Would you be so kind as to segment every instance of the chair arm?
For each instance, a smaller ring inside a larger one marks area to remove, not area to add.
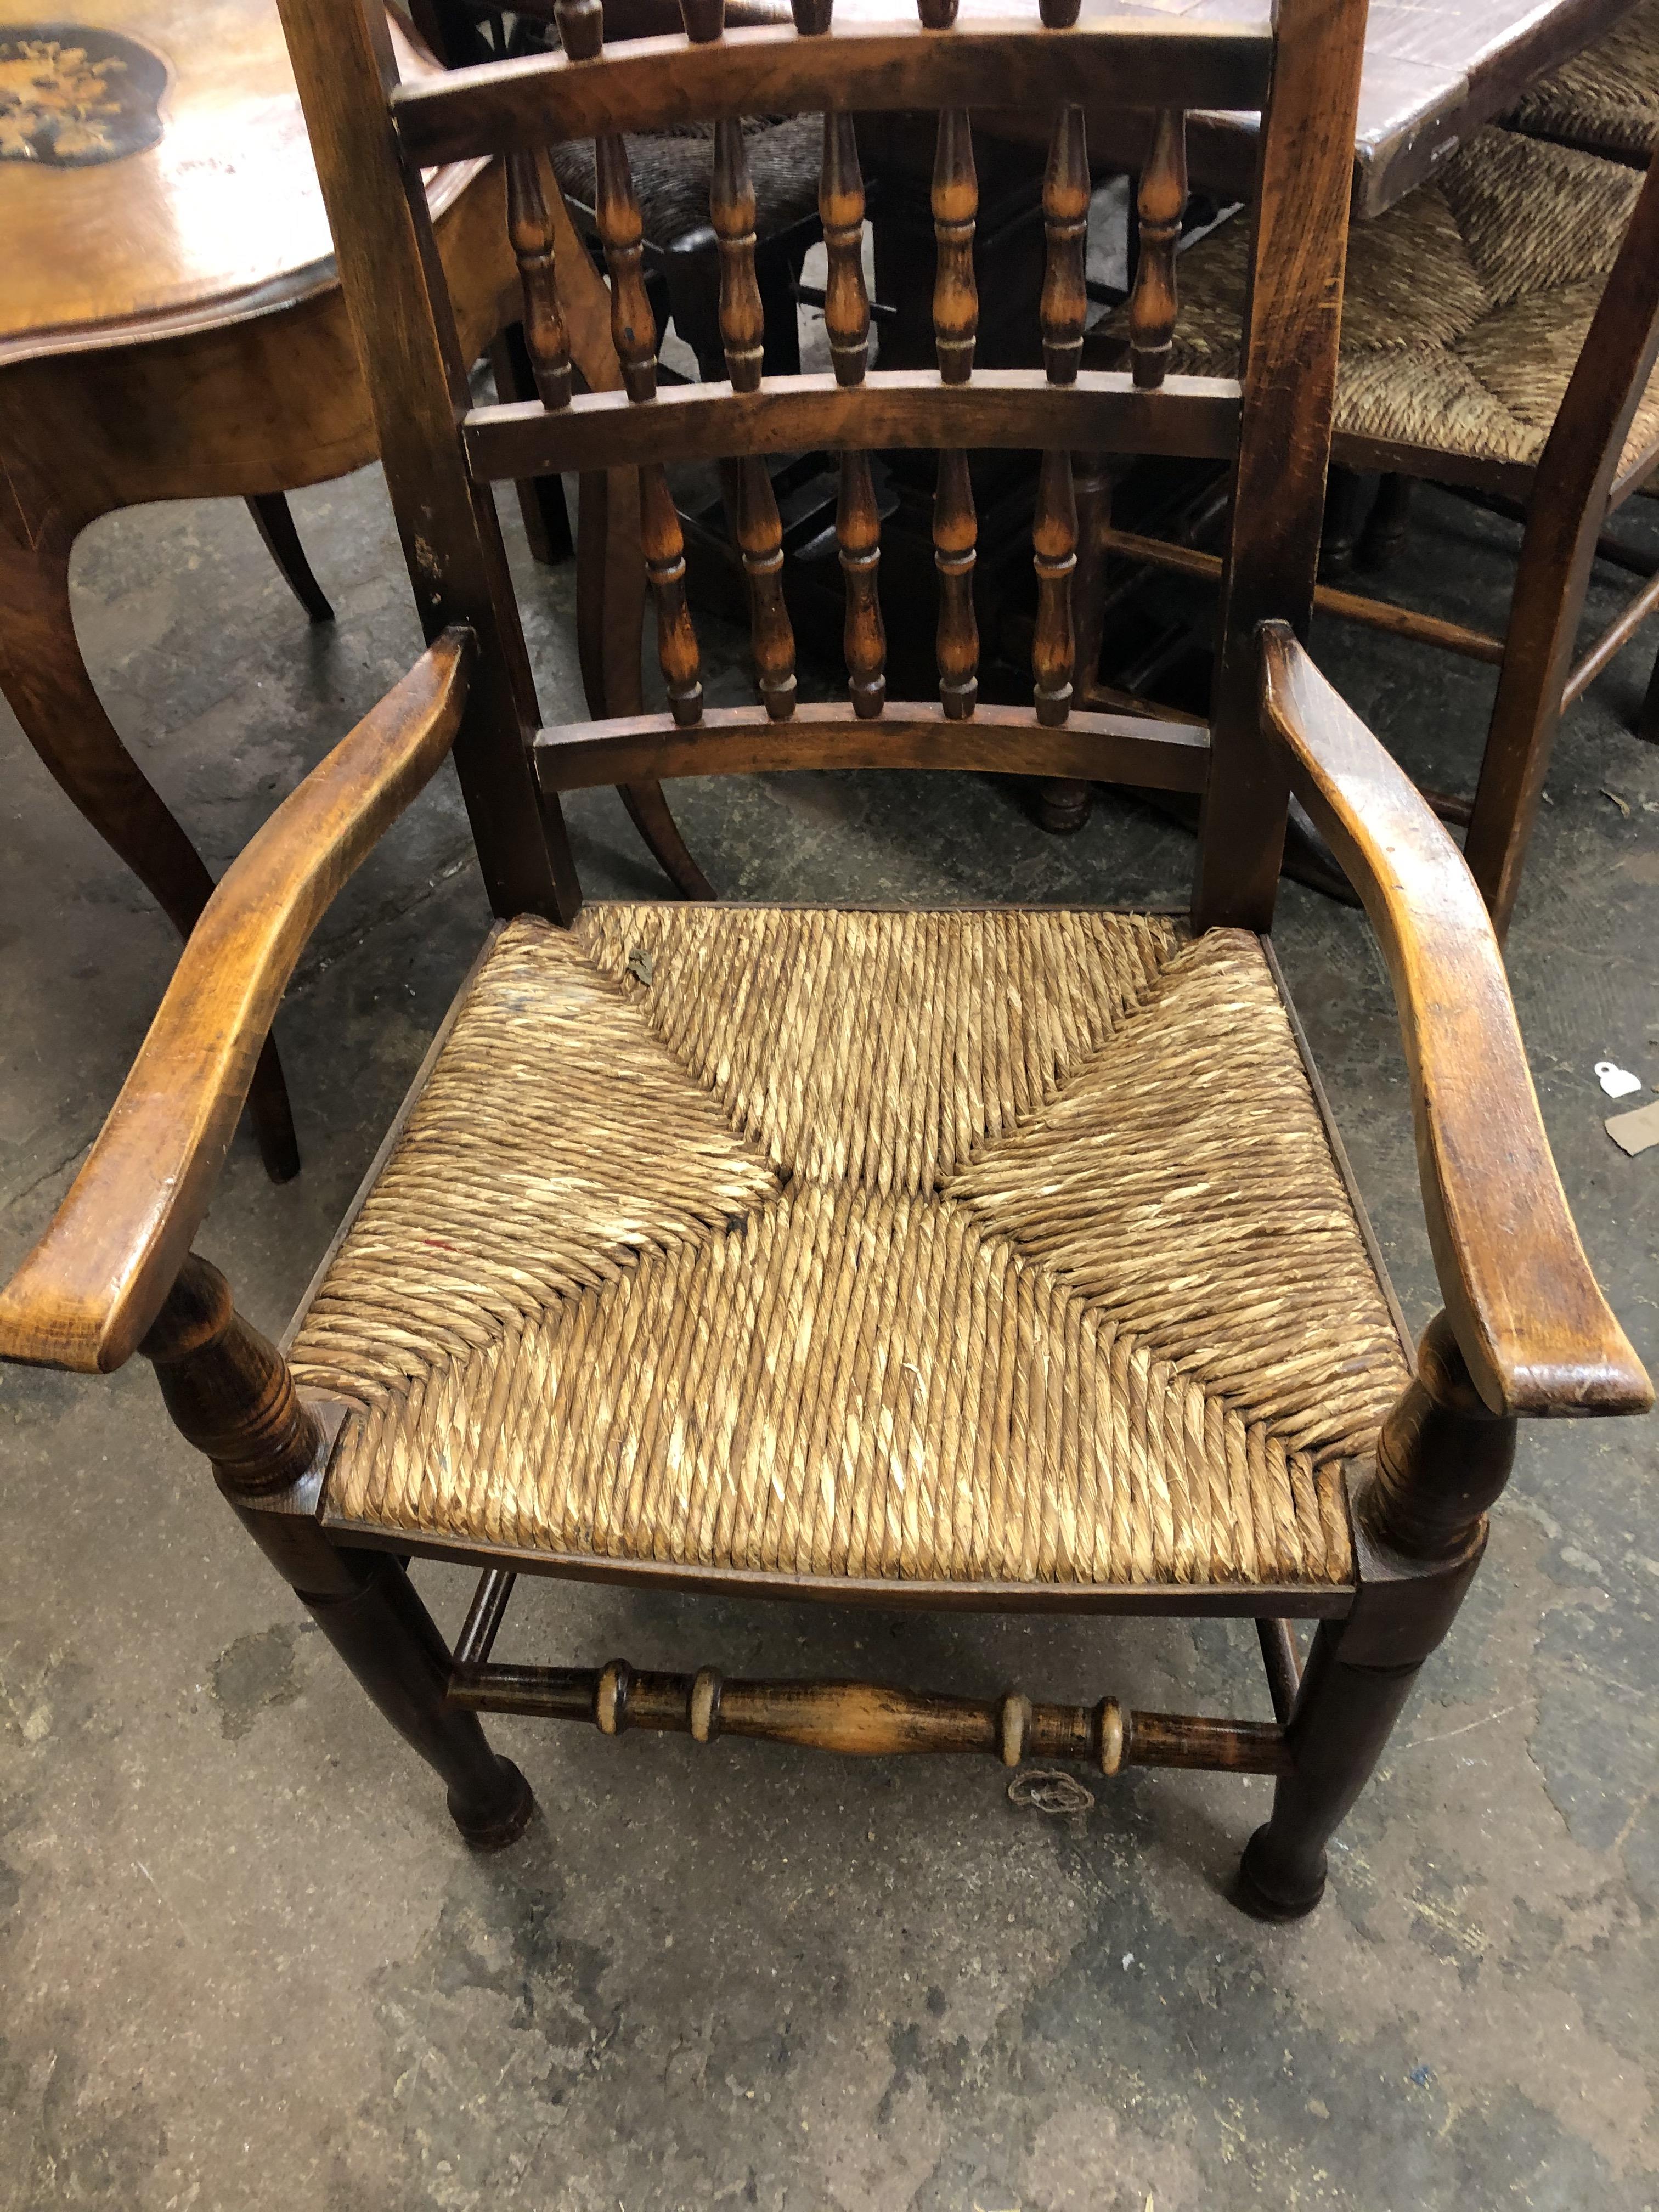
[[[1648,1376],[1602,1296],[1579,1242],[1546,1137],[1496,939],[1486,911],[1461,854],[1408,778],[1323,678],[1285,624],[1262,627],[1266,720],[1289,757],[1291,785],[1329,843],[1369,915],[1389,969],[1413,1086],[1416,1142],[1431,1245],[1448,1316],[1475,1387],[1493,1412],[1509,1415],[1639,1413],[1654,1399]]]
[[[383,832],[432,776],[452,745],[465,696],[473,643],[470,631],[451,629],[298,787],[238,856],[204,908],[113,1109],[52,1223],[0,1294],[0,1358],[89,1371],[111,1371],[131,1356],[158,1314],[204,1215],[266,1033],[299,957],[321,915]]]

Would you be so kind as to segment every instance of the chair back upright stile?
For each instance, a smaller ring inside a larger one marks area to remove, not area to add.
[[[580,903],[559,794],[598,783],[792,767],[935,766],[1042,775],[1092,775],[1203,794],[1194,924],[1268,927],[1287,807],[1285,774],[1261,726],[1260,624],[1274,618],[1305,632],[1311,609],[1331,423],[1364,0],[1282,0],[1272,28],[1126,15],[1079,21],[1079,0],[1042,0],[1041,19],[956,19],[956,0],[920,0],[920,20],[833,24],[832,0],[795,0],[793,26],[726,30],[721,0],[684,0],[684,35],[605,46],[601,0],[562,0],[562,53],[459,69],[428,85],[399,85],[380,11],[353,0],[280,0],[348,297],[374,395],[387,479],[428,638],[459,623],[478,637],[480,663],[455,755],[494,907],[571,920]],[[1231,456],[1235,473],[1212,732],[1074,709],[1072,580],[1079,548],[1073,452]],[[536,474],[635,468],[666,711],[543,732],[491,495],[494,483]],[[1243,379],[1167,377],[1188,107],[1263,108]],[[420,184],[423,166],[483,153],[503,155],[537,401],[471,409]],[[727,382],[657,389],[657,325],[641,273],[642,233],[625,133],[714,124],[710,190]],[[857,112],[936,109],[934,372],[871,369]],[[969,116],[974,106],[1037,110],[1048,130],[1041,370],[975,371],[977,185]],[[766,378],[745,114],[823,114],[819,206],[829,263],[824,307],[830,374]],[[1032,544],[1037,599],[1030,708],[981,704],[973,589],[977,527],[969,453],[994,447],[1042,454]],[[1081,370],[1089,180],[1083,112],[1091,98],[1147,112],[1154,146],[1139,198],[1142,245],[1127,373]],[[783,529],[765,456],[813,447],[840,454],[836,532],[845,592],[846,703],[802,702],[782,583]],[[872,451],[934,447],[938,700],[905,704],[887,698]],[[706,706],[679,521],[665,465],[717,459],[732,470],[758,707]],[[573,392],[547,197],[545,148],[590,137],[623,392]]]

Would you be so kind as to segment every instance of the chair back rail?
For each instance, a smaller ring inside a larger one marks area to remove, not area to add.
[[[791,765],[919,764],[1107,775],[1205,794],[1196,917],[1261,927],[1269,921],[1287,802],[1284,770],[1261,726],[1259,624],[1308,623],[1330,435],[1352,136],[1366,0],[1281,0],[1273,28],[1126,13],[1079,22],[1079,0],[1041,0],[1040,18],[956,20],[956,0],[919,0],[920,19],[835,26],[832,0],[794,0],[793,27],[726,30],[720,0],[684,0],[684,34],[605,46],[602,0],[556,0],[562,52],[464,69],[418,88],[395,82],[385,40],[360,0],[280,0],[351,305],[380,414],[387,475],[425,617],[468,623],[488,598],[481,661],[499,663],[494,692],[479,684],[479,840],[501,839],[526,779],[539,791],[549,860],[535,906],[568,914],[574,899],[557,796],[639,762],[641,777]],[[1106,450],[1233,459],[1234,487],[1212,736],[1073,711],[1078,515],[1072,454]],[[492,483],[568,469],[638,471],[643,546],[669,711],[538,735],[526,653],[488,493]],[[1168,376],[1185,185],[1185,114],[1194,106],[1264,108],[1244,371],[1239,381]],[[424,165],[500,155],[538,400],[469,409],[419,184]],[[656,319],[647,292],[628,134],[713,123],[709,191],[726,382],[658,389]],[[934,110],[935,371],[871,369],[857,112]],[[819,201],[826,246],[830,374],[764,378],[755,202],[742,118],[817,112],[824,119]],[[1036,108],[1048,122],[1040,370],[976,371],[975,111]],[[1037,453],[1031,706],[981,708],[975,583],[978,532],[970,453],[1002,447]],[[783,528],[766,457],[809,448],[839,454],[836,542],[845,586],[846,706],[800,704],[783,578]],[[1148,113],[1152,149],[1139,189],[1140,249],[1127,374],[1081,371],[1090,183],[1083,106],[1091,100]],[[938,583],[938,704],[888,702],[872,452],[929,447],[939,454],[932,526]],[[706,710],[669,462],[726,463],[761,710]],[[596,211],[623,392],[574,393],[544,166],[547,146],[593,139]]]

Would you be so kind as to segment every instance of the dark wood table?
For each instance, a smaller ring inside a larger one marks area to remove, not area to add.
[[[187,935],[213,886],[186,833],[121,741],[94,688],[76,642],[68,576],[74,540],[99,515],[150,501],[235,495],[286,523],[280,494],[346,473],[374,458],[374,423],[333,264],[331,242],[274,0],[76,0],[74,9],[0,0],[0,688],[41,761],[82,813]],[[465,344],[479,352],[512,313],[517,294],[499,170],[477,161],[434,172],[428,188]],[[290,1173],[298,1159],[275,1048],[266,1047],[249,1100],[263,1153],[273,1174]],[[393,21],[392,35],[405,76],[435,70]],[[282,549],[294,580],[297,544]]]

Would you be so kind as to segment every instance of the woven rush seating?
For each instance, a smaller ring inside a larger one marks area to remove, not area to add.
[[[1494,129],[1481,132],[1389,213],[1350,230],[1335,427],[1337,434],[1531,466],[1537,460],[1557,413],[1640,190],[1641,175],[1626,166],[1517,133]],[[1231,220],[1179,257],[1180,307],[1170,368],[1177,374],[1236,374],[1249,246],[1248,225]],[[1659,442],[1659,377],[1641,401],[1622,458],[1626,470]],[[1127,340],[1127,320],[1121,311],[1108,331]]]
[[[1509,120],[1513,128],[1620,160],[1644,164],[1659,149],[1659,0],[1645,0],[1597,41],[1527,90]]]
[[[496,938],[401,1136],[314,1297],[292,1349],[297,1380],[352,1406],[328,1479],[335,1521],[565,1556],[838,1577],[1024,1583],[1343,1583],[1352,1569],[1337,1462],[1367,1448],[1407,1374],[1399,1341],[1258,939],[1145,915],[1012,910],[917,913],[589,904],[571,933],[521,918]]]
[[[713,125],[691,125],[681,130],[631,136],[626,141],[646,241],[660,248],[708,225]],[[756,121],[744,124],[745,149],[756,194],[757,235],[763,240],[779,230],[816,216],[822,131],[817,118],[797,117],[778,121]],[[598,191],[592,143],[572,140],[550,149],[551,162],[562,190],[583,209],[592,210]]]

